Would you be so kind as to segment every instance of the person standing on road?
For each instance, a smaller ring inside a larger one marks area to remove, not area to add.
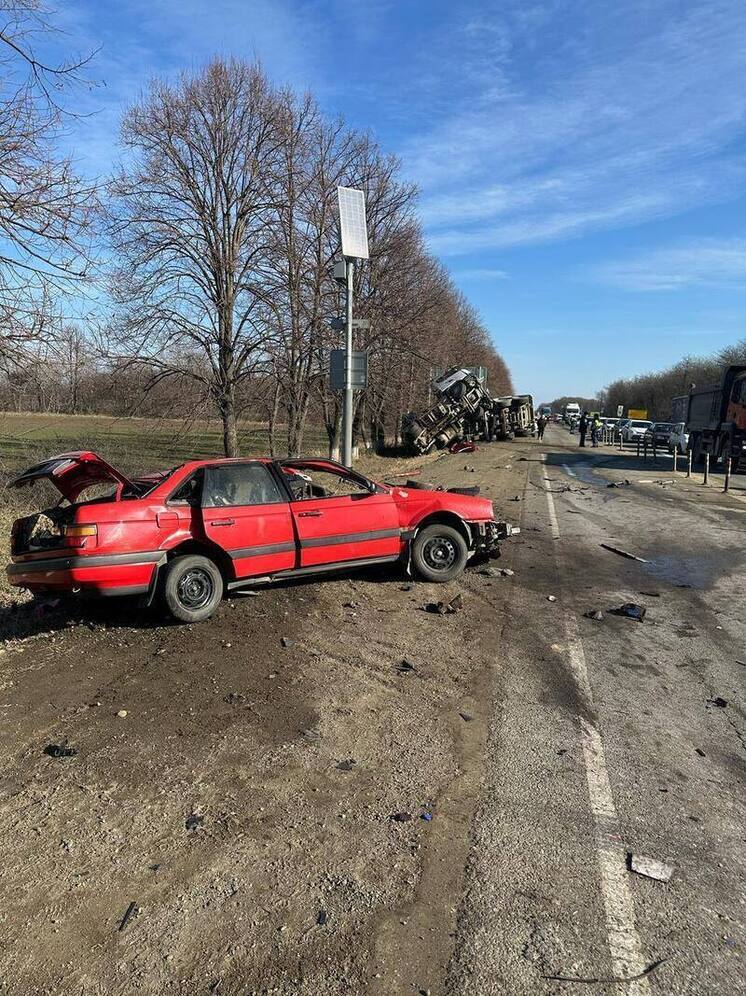
[[[537,421],[537,425],[538,439],[543,440],[545,430],[548,420],[544,415],[541,415]]]
[[[595,414],[592,419],[591,428],[591,433],[592,445],[594,448],[598,447],[599,436],[601,429],[601,421],[599,415]]]
[[[585,447],[585,444],[588,427],[588,412],[584,411],[579,421],[579,435],[580,433],[579,444],[580,447]]]

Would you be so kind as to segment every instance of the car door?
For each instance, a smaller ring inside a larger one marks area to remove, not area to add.
[[[231,558],[237,578],[270,574],[296,567],[297,547],[288,497],[269,465],[260,461],[215,464],[205,468],[201,507],[204,532],[207,538],[221,547]]]
[[[289,461],[283,464],[283,469],[294,497],[291,508],[300,547],[300,567],[311,567],[319,565],[380,559],[394,559],[401,553],[402,543],[398,509],[390,493],[345,468],[330,461]]]

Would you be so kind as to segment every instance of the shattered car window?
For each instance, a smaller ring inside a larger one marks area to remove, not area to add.
[[[240,506],[270,504],[286,501],[285,497],[266,466],[260,463],[249,463],[207,467],[205,475],[202,503],[204,507]]]

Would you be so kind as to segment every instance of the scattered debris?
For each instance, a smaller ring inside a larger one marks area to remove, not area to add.
[[[511,577],[515,575],[514,571],[508,568],[502,568],[499,572],[501,576],[507,577]]]
[[[728,704],[727,700],[723,699],[723,698],[719,696],[714,698],[707,700],[707,704],[714,706],[718,708],[726,708]]]
[[[640,591],[639,593],[645,596],[649,597],[660,598],[660,592],[654,591]]]
[[[356,609],[360,607],[360,603],[355,601],[349,601],[344,603],[343,604],[343,608]]]
[[[132,918],[140,913],[140,910],[135,901],[132,901],[129,905],[120,923],[118,930],[120,932],[124,931]]]
[[[116,714],[117,718],[126,718],[128,714],[128,710],[120,709]]]
[[[283,647],[286,648],[293,646],[293,641],[287,637],[282,637],[280,642]]]
[[[475,451],[478,447],[473,442],[465,440],[455,440],[448,447],[450,453],[454,454],[463,453],[470,453]]]
[[[66,741],[61,744],[50,744],[46,745],[43,751],[44,754],[54,758],[63,758],[76,756],[77,752],[75,748],[68,746]]]
[[[404,591],[410,591],[414,588],[414,584],[405,584],[400,586],[399,590]]]
[[[348,772],[353,770],[357,763],[354,758],[348,758],[348,759],[341,761],[336,765],[337,769],[343,771]]]
[[[471,466],[467,465],[464,466],[464,471],[473,473],[475,472],[475,468]]]
[[[325,909],[321,909],[316,917],[316,921],[317,925],[322,926],[326,925],[328,919],[328,915]]]
[[[459,611],[463,608],[463,597],[460,593],[447,603],[442,601],[426,603],[422,608],[429,613],[442,615],[455,613]]]
[[[393,814],[389,818],[391,821],[400,823],[412,821],[412,815],[407,812],[398,812]]]
[[[603,543],[599,545],[608,551],[612,552],[627,559],[629,559],[643,563],[650,563],[646,560],[619,548]]]
[[[584,613],[584,617],[590,619],[597,621],[603,621],[605,617],[603,612],[599,610],[590,610]]]
[[[628,479],[624,479],[624,481],[616,482],[611,482],[607,483],[607,488],[620,488],[632,485]]]
[[[426,811],[420,815],[420,819],[424,821],[429,822],[433,820],[433,813]]]
[[[229,704],[239,704],[246,701],[246,696],[241,693],[234,692],[230,692],[224,697],[223,701]]]
[[[548,595],[550,596],[547,596],[547,601],[552,602],[556,602],[557,600],[556,596],[552,595]]]
[[[706,757],[706,753],[700,748],[695,748],[695,753],[701,757]]]
[[[470,714],[465,712],[459,712],[460,718],[465,722],[469,722],[473,721],[474,717]]]
[[[519,502],[521,501],[521,497],[520,496],[516,496],[507,500],[514,502]]]
[[[193,813],[186,818],[185,823],[186,829],[190,831],[195,829],[201,825],[204,821],[204,817],[205,816]]]
[[[746,666],[746,661],[742,661],[737,659],[736,658],[735,663],[741,666]]]
[[[405,657],[397,666],[396,670],[401,674],[405,674],[409,673],[416,672],[416,665],[412,661]]]
[[[611,614],[633,619],[643,623],[647,610],[645,606],[630,602],[623,604],[617,608],[608,610]]]
[[[500,576],[501,572],[491,567],[484,567],[477,571],[478,574],[483,576],[490,577],[496,577]]]
[[[629,858],[629,868],[638,874],[662,882],[669,882],[674,872],[674,866],[650,857],[630,853]]]

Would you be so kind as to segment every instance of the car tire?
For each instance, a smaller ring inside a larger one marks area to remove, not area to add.
[[[462,573],[467,563],[469,552],[467,544],[462,534],[455,528],[443,524],[435,523],[418,532],[412,544],[411,553],[411,564],[416,575],[423,580],[438,583],[444,583],[452,580]]]
[[[200,555],[183,555],[175,557],[167,566],[163,586],[163,595],[166,606],[172,616],[182,622],[200,622],[210,617],[218,606],[222,598],[224,587],[222,575],[216,564],[208,558]]]

